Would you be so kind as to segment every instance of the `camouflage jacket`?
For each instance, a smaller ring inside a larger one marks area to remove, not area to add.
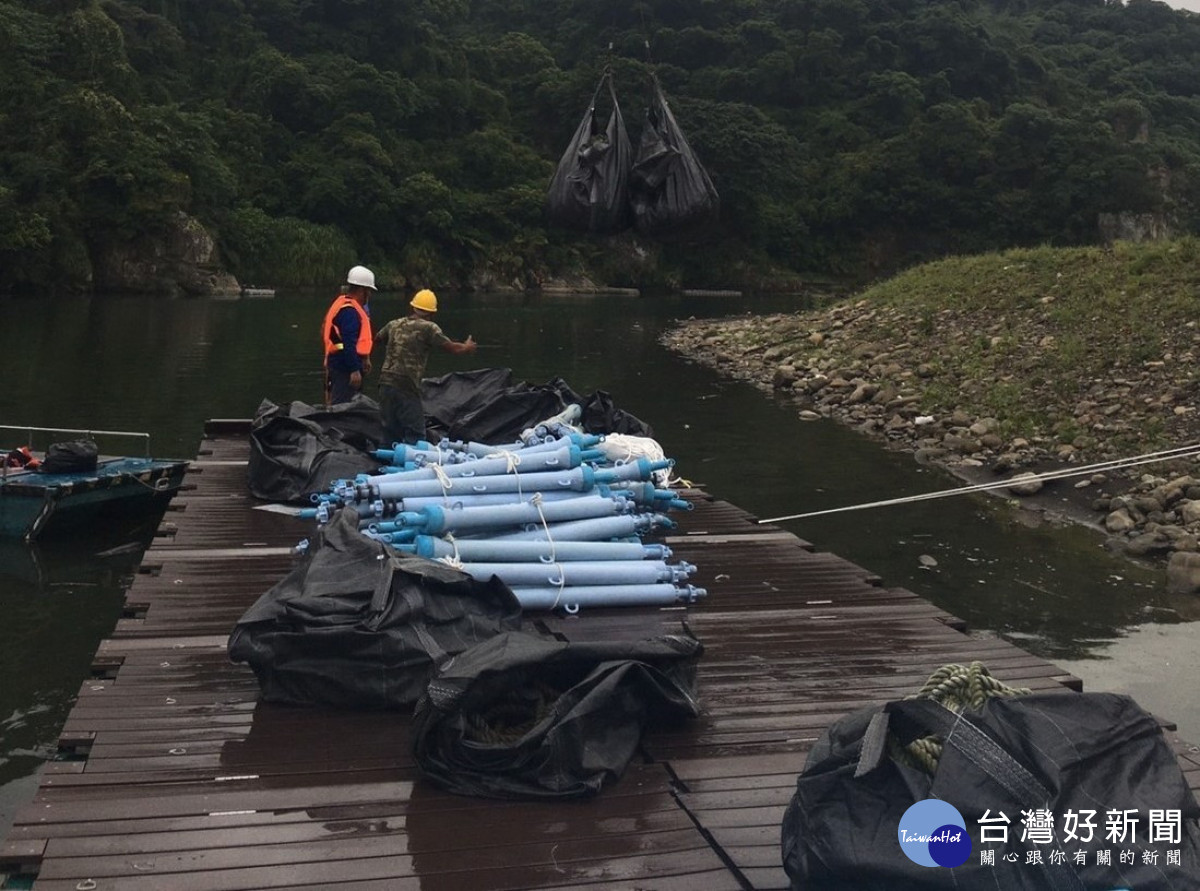
[[[384,357],[379,376],[379,383],[412,395],[419,395],[420,382],[424,375],[429,352],[436,346],[440,346],[450,341],[435,322],[413,316],[393,320],[382,327],[375,336],[376,342],[384,347]]]

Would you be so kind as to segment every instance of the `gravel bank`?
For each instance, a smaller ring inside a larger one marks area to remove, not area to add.
[[[1194,323],[1183,326],[1176,342],[1138,363],[1115,363],[1108,377],[1072,381],[1038,379],[1037,368],[1062,334],[1033,313],[981,323],[978,314],[945,310],[935,317],[863,299],[812,312],[682,322],[662,336],[663,345],[697,362],[791,400],[802,419],[832,418],[895,449],[910,450],[917,461],[939,465],[971,483],[1013,482],[997,491],[1052,519],[1083,523],[1105,534],[1107,546],[1133,557],[1161,560],[1168,565],[1168,583],[1176,590],[1200,590],[1200,465],[1191,457],[1126,469],[1075,473],[1092,465],[1200,441],[1193,367],[1200,342]],[[1050,470],[1073,474],[1048,483],[1020,478]]]

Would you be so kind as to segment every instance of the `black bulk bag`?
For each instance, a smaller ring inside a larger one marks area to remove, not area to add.
[[[552,384],[539,386],[513,379],[510,369],[495,368],[451,373],[438,378],[425,378],[421,384],[422,401],[426,415],[427,433],[433,443],[443,438],[494,444],[509,444],[514,442],[526,428],[562,411],[566,404],[563,389]]]
[[[603,390],[597,390],[581,402],[582,411],[579,424],[585,432],[606,434],[611,433],[648,437],[653,437],[652,427],[627,411],[616,406],[610,394]]]
[[[462,653],[441,668],[416,708],[412,731],[414,753],[421,773],[451,792],[495,798],[558,799],[591,795],[620,777],[640,742],[645,727],[652,722],[674,721],[699,714],[694,692],[695,664],[702,647],[690,636],[672,636],[633,642],[569,642],[512,632],[492,639]]]
[[[381,413],[378,403],[359,393],[348,402],[336,403],[326,406],[316,406],[297,400],[275,408],[272,415],[308,420],[318,425],[323,431],[334,435],[343,442],[355,448],[369,452],[383,445],[389,446],[384,433]],[[265,399],[256,413],[256,421],[262,422],[264,410],[271,411],[271,403]]]
[[[632,159],[632,149],[612,83],[611,73],[606,71],[597,87],[590,104],[559,162],[548,189],[547,212],[550,223],[564,228],[604,235],[616,234],[630,227],[628,183]],[[607,83],[613,106],[604,133],[597,132],[596,101],[604,84]]]
[[[88,473],[96,470],[98,466],[98,445],[91,440],[80,439],[50,444],[39,467],[42,472],[55,474],[76,473]]]
[[[260,404],[251,425],[248,470],[248,488],[255,497],[271,501],[309,504],[311,494],[325,494],[334,481],[377,472],[383,463],[371,453],[384,439],[378,403],[360,394],[351,402],[320,411],[298,401],[281,407],[264,398]]]
[[[987,699],[980,708],[957,713],[930,699],[908,699],[857,711],[831,725],[810,754],[782,823],[782,856],[793,889],[812,891],[926,891],[930,889],[1029,891],[1132,888],[1177,891],[1200,888],[1200,812],[1157,722],[1127,696],[1105,693],[1078,694],[1058,693]],[[958,810],[970,840],[969,856],[956,867],[921,865],[909,859],[901,845],[899,827],[909,808],[927,799],[940,799]],[[911,764],[899,747],[933,733],[942,740],[942,752],[932,775]],[[1117,844],[1105,841],[1106,811],[1138,811],[1137,843]],[[1146,835],[1151,810],[1178,812],[1180,839],[1150,843]],[[1035,815],[1042,808],[1054,817],[1050,838],[1024,837],[1023,812]],[[1063,821],[1067,812],[1094,812],[1095,829],[1089,842],[1077,826],[1072,840]],[[1098,851],[1109,848],[1112,865],[1099,865]],[[1117,851],[1132,848],[1131,863],[1121,863]],[[1001,815],[1007,820],[1004,838],[997,835]],[[991,850],[994,863],[983,863],[983,853]]]
[[[580,405],[581,417],[578,425],[584,432],[597,434],[618,433],[653,436],[649,425],[617,406],[607,391],[599,390],[582,397],[562,378],[554,378],[541,385],[513,379],[510,369],[492,368],[450,373],[438,378],[425,378],[420,385],[429,438],[434,442],[444,438],[502,445],[513,443],[527,429],[558,414],[569,405]]]
[[[672,113],[657,78],[652,75],[652,94],[630,176],[629,189],[635,230],[645,235],[661,237],[694,234],[716,220],[719,212],[719,197],[708,174],[694,154]]]
[[[513,592],[494,576],[486,584],[444,564],[422,558],[400,556],[393,548],[358,533],[358,512],[343,508],[320,530],[301,563],[246,611],[235,627],[227,646],[231,661],[248,663],[258,678],[263,701],[372,709],[410,708],[422,696],[437,666],[457,653],[491,637],[520,627],[521,608]]]

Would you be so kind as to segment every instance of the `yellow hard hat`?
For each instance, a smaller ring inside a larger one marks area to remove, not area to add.
[[[433,291],[428,289],[422,289],[415,294],[410,303],[413,308],[429,312],[437,312],[437,297]]]

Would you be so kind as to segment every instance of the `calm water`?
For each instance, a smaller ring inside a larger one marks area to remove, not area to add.
[[[439,322],[455,340],[472,333],[484,348],[472,357],[434,356],[428,373],[501,365],[534,384],[561,377],[582,394],[604,388],[619,405],[650,423],[680,475],[764,518],[944,489],[954,482],[829,422],[801,423],[791,408],[746,385],[729,382],[657,345],[658,334],[672,319],[742,313],[751,305],[738,299],[443,297]],[[1196,676],[1200,599],[1167,597],[1162,572],[1110,557],[1095,534],[1083,529],[1031,528],[994,498],[944,499],[784,524],[794,533],[879,573],[888,585],[908,587],[968,621],[973,630],[995,630],[1084,677],[1086,688],[1130,692],[1146,707],[1177,722],[1186,737],[1200,741],[1200,705],[1178,679]],[[5,386],[0,389],[0,423],[148,431],[159,457],[194,457],[206,418],[250,416],[264,397],[276,402],[320,400],[318,327],[329,297],[282,295],[268,300],[161,300],[133,297],[0,301],[9,324],[0,328]],[[87,541],[74,550],[0,549],[0,610],[6,630],[0,666],[0,833],[36,788],[36,769],[53,752],[55,741],[99,641],[109,633],[121,609],[123,582],[138,555],[88,560],[99,545]],[[400,295],[382,295],[372,305],[377,323],[405,312]],[[763,312],[789,308],[786,301],[755,302]],[[922,569],[924,555],[935,557],[936,567]]]

